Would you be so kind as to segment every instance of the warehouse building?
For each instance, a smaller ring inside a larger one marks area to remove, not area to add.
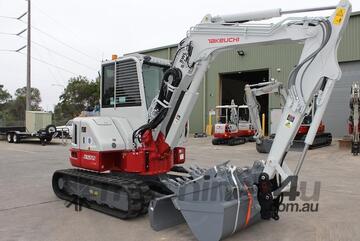
[[[234,99],[236,104],[240,105],[244,103],[244,87],[247,83],[252,84],[271,80],[269,79],[273,78],[286,84],[289,74],[292,69],[298,62],[303,45],[295,44],[280,44],[264,46],[260,46],[244,47],[235,51],[229,51],[221,53],[215,58],[205,76],[199,93],[200,93],[197,103],[190,117],[190,129],[192,133],[205,131],[206,125],[208,121],[209,111],[214,110],[216,105],[230,104],[231,99]],[[360,81],[360,12],[354,12],[351,17],[350,22],[338,51],[338,58],[343,74],[342,79],[336,85],[323,120],[326,125],[327,131],[329,131],[336,137],[341,137],[347,134],[347,121],[349,114],[349,97],[351,85],[355,81]],[[280,108],[280,99],[273,95],[271,96],[261,96],[258,100],[261,105],[261,113],[265,113],[267,130],[271,129],[271,116],[272,110]],[[172,59],[177,49],[177,44],[141,51],[139,53],[167,59]]]

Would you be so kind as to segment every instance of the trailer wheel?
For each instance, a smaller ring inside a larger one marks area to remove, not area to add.
[[[40,142],[42,146],[45,146],[46,144],[46,139],[44,138],[40,138]]]
[[[16,143],[20,143],[21,138],[19,137],[21,136],[15,133],[13,136],[13,142]]]
[[[47,134],[54,134],[56,131],[56,126],[54,125],[50,125],[46,126],[45,130]]]
[[[6,138],[8,142],[9,143],[13,143],[13,134],[11,133],[7,133]]]

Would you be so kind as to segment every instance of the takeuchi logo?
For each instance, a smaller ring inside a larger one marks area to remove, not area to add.
[[[208,41],[210,44],[219,43],[233,43],[240,42],[240,38],[238,37],[230,37],[226,38],[214,38],[208,39]]]

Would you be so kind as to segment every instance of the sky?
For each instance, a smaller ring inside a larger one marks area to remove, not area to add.
[[[104,0],[100,1],[78,0],[64,0],[60,1],[44,0],[31,0],[32,6],[32,87],[38,88],[41,93],[43,109],[49,111],[53,109],[69,79],[75,76],[82,75],[92,79],[97,78],[102,60],[110,59],[112,54],[122,55],[128,53],[177,43],[186,36],[186,31],[192,26],[200,22],[203,17],[209,13],[213,15],[245,12],[277,8],[284,10],[336,5],[338,0],[303,0],[299,1],[281,0],[226,0],[220,1],[216,0],[151,0]],[[13,95],[15,90],[26,85],[26,48],[19,53],[6,51],[16,50],[26,45],[26,31],[19,37],[11,34],[19,33],[26,28],[26,17],[21,21],[4,17],[18,17],[27,11],[27,0],[0,0],[0,83]],[[353,11],[360,11],[360,0],[352,0]],[[306,16],[321,15],[330,15],[329,10],[319,13],[307,13]]]

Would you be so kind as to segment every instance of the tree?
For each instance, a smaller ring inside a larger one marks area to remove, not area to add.
[[[21,120],[25,120],[26,104],[26,87],[18,88],[15,92],[15,99],[10,102],[9,105],[8,110],[8,114],[14,119],[19,121]],[[31,97],[30,110],[33,111],[40,111],[43,109],[40,107],[41,99],[40,93],[39,89],[35,88],[31,88]]]
[[[98,78],[94,81],[87,78],[83,76],[79,76],[70,79],[68,84],[64,91],[60,97],[60,102],[56,105],[54,110],[55,114],[55,119],[59,121],[63,121],[74,118],[80,114],[86,107],[95,105],[98,103],[100,96],[100,83]]]
[[[3,86],[0,86],[0,121],[1,122],[0,124],[3,124],[4,120],[5,122],[7,121],[8,113],[8,109],[9,103],[12,99],[12,97],[10,93],[5,89],[4,90]]]
[[[13,99],[11,95],[5,90],[2,88],[0,88],[0,120],[1,120],[7,123],[16,123],[19,121],[25,121],[26,99],[26,87],[22,87],[15,91],[15,99]],[[40,91],[36,88],[31,88],[31,110],[36,111],[41,110],[40,104],[41,100]]]
[[[37,111],[41,110],[40,104],[41,102],[41,98],[39,89],[35,88],[31,88],[31,100],[30,107],[32,111]],[[18,100],[20,105],[21,104],[24,103],[25,108],[26,106],[26,87],[22,87],[24,88],[20,88],[15,91],[15,95],[16,99],[14,100]]]
[[[12,97],[10,93],[5,89],[3,89],[3,86],[0,86],[0,103],[1,105],[6,103],[12,99]]]

